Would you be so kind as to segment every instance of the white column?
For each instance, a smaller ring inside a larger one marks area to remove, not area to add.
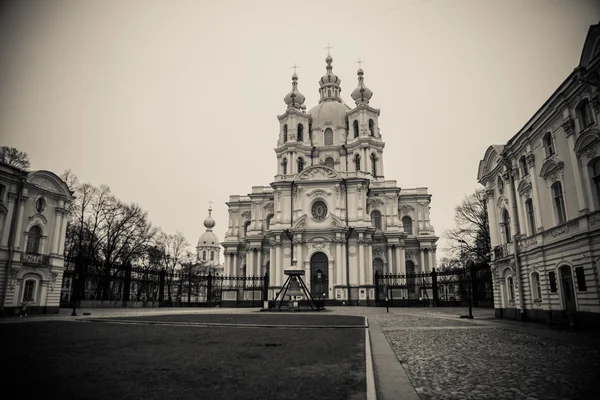
[[[582,181],[583,189],[581,195],[586,206],[588,210],[593,211],[597,211],[598,209],[594,200],[595,198],[595,194],[591,187],[593,187],[588,166],[581,166],[580,170],[579,170],[581,174],[579,179],[575,178],[575,182]],[[572,159],[577,156],[573,155]],[[579,190],[578,193],[579,196]]]
[[[276,266],[275,255],[275,245],[271,244],[269,252],[269,286],[272,286],[276,284],[275,275]]]
[[[388,245],[388,249],[387,247],[388,253],[387,257],[388,261],[388,273],[391,274],[395,274],[396,272],[396,268],[398,268],[397,264],[395,268],[394,269],[393,254],[393,250],[392,245]]]
[[[60,241],[60,236],[62,217],[63,214],[61,209],[58,206],[55,212],[54,226],[51,245],[50,254],[58,254],[58,249]]]
[[[275,244],[275,259],[276,261],[272,269],[274,274],[274,281],[275,286],[279,286],[281,285],[280,280],[281,275],[283,275],[283,268],[281,258],[281,244],[280,242]]]
[[[333,288],[334,284],[334,270],[335,264],[334,260],[328,260],[328,284],[326,297],[330,299],[334,299],[335,297]]]
[[[335,260],[336,277],[335,284],[338,285],[343,285],[343,273],[342,250],[342,246],[341,239],[338,238],[336,241],[336,262]]]
[[[341,263],[342,267],[342,280],[341,284],[345,285],[349,282],[348,279],[347,272],[348,266],[347,268],[346,249],[346,243],[345,241],[341,243],[342,261]]]
[[[373,284],[373,270],[372,266],[373,262],[372,249],[372,239],[368,239],[366,251],[367,255],[367,259],[365,265],[366,282],[364,283],[371,285]]]
[[[508,208],[507,210],[509,214],[510,218],[510,229],[511,237],[517,233],[516,226],[519,221],[519,215],[515,215],[513,205],[514,207],[513,200],[513,196],[512,192],[513,190],[512,185],[511,178],[509,175],[505,182],[504,189],[506,193],[506,197],[508,201]],[[512,242],[512,237],[511,240]]]
[[[246,276],[253,276],[253,271],[254,271],[253,267],[254,263],[254,250],[251,248],[249,248],[246,254]]]
[[[27,197],[23,195],[21,204],[20,205],[18,212],[17,221],[17,226],[15,234],[15,239],[14,246],[16,249],[25,250],[20,248],[21,238],[23,237],[22,224],[24,212],[25,205],[27,200]]]
[[[498,215],[494,192],[494,189],[487,189],[486,194],[487,194],[488,202],[487,208],[488,212],[489,223],[490,235],[490,239],[492,247],[500,244],[498,232],[499,224],[498,226],[497,215]]]
[[[538,232],[543,231],[543,221],[542,210],[540,204],[540,196],[538,182],[538,178],[536,174],[536,169],[534,165],[534,158],[533,154],[527,155],[527,164],[529,168],[529,173],[531,178],[532,190],[533,191],[532,195],[534,207],[534,217],[536,224],[536,228]],[[495,226],[498,226],[497,222]]]
[[[580,215],[585,213],[592,208],[588,204],[586,197],[587,190],[584,191],[582,183],[582,179],[586,176],[582,174],[582,170],[585,170],[586,173],[588,169],[585,165],[581,169],[579,159],[573,151],[569,158],[570,158],[574,177],[575,189],[576,194],[578,203],[578,210]],[[567,138],[569,145],[569,149],[575,149],[575,136],[572,129],[571,129],[570,133],[567,133]],[[590,186],[589,181],[585,182],[585,183],[588,188]]]
[[[436,247],[433,247],[432,254],[432,268],[436,268],[437,271],[437,264],[436,251]]]
[[[239,271],[237,263],[237,252],[238,251],[234,252],[232,258],[233,256],[232,271],[232,275],[237,276],[239,276]]]
[[[257,261],[256,265],[255,274],[257,276],[262,276],[264,275],[262,269],[262,248],[258,248],[257,251]]]
[[[406,273],[405,252],[405,248],[401,246],[396,246],[397,273],[405,275]]]
[[[294,241],[294,244],[296,252],[296,255],[297,265],[300,269],[304,269],[304,262],[303,247],[302,240],[303,239],[299,238]]]
[[[364,272],[365,272],[364,263],[365,259],[364,250],[364,241],[363,234],[359,233],[358,247],[359,253],[357,262],[358,278],[358,284],[360,285],[364,285],[365,283]]]
[[[435,267],[433,259],[433,248],[430,247],[428,251],[428,272],[432,271],[432,267],[433,269]]]
[[[1,243],[3,247],[8,247],[8,241],[10,229],[11,222],[13,217],[14,208],[15,204],[15,200],[9,198],[8,203],[8,211],[4,219],[3,224],[2,235],[2,239]]]
[[[421,273],[425,272],[424,251],[424,249],[422,248],[419,249],[420,257],[420,267],[419,272]]]

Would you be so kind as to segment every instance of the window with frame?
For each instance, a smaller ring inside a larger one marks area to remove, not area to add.
[[[377,210],[373,210],[371,213],[371,220],[372,224],[376,229],[381,230],[382,228],[382,217],[381,212]]]
[[[205,252],[204,250],[202,253],[202,260],[206,260],[207,254],[206,250]]]
[[[335,163],[333,158],[329,157],[328,156],[325,160],[325,166],[326,166],[330,168],[334,169],[334,165]]]
[[[42,233],[41,229],[38,225],[34,225],[36,226],[31,227],[28,233],[28,241],[26,249],[26,253],[33,254],[41,254],[41,245]]]
[[[593,120],[590,111],[590,107],[589,101],[586,99],[579,103],[575,110],[577,118],[579,121],[579,130],[581,131],[593,124]]]
[[[283,175],[287,175],[287,160],[285,157],[282,162],[283,171]]]
[[[560,180],[552,185],[551,189],[554,202],[554,206],[556,214],[557,222],[559,224],[565,223],[567,221],[566,214],[562,185]]]
[[[529,174],[529,173],[525,156],[521,156],[519,160],[519,163],[521,171],[521,176],[524,177],[528,176]]]
[[[298,173],[300,173],[304,168],[304,162],[303,158],[299,158],[297,162],[298,166]]]
[[[512,241],[511,231],[510,220],[510,215],[508,211],[504,208],[502,211],[502,221],[501,223],[504,231],[505,239],[505,243],[511,243]]]
[[[371,163],[372,173],[373,177],[377,177],[377,159],[375,154],[371,154]]]
[[[374,121],[371,119],[370,118],[368,124],[369,128],[369,132],[370,136],[374,136]]]
[[[353,123],[353,130],[354,138],[358,138],[359,136],[359,125],[358,120],[354,120]]]
[[[327,128],[324,133],[324,145],[333,145],[333,132],[331,128]]]
[[[283,141],[286,142],[288,141],[288,127],[286,123],[283,128]]]
[[[210,260],[213,261],[214,261],[214,251],[211,251],[210,256]]]
[[[550,157],[550,156],[555,154],[554,142],[553,141],[552,135],[549,131],[544,135],[543,140],[543,144],[545,149],[546,155],[546,157]]]
[[[404,231],[406,234],[411,235],[413,234],[412,219],[410,218],[412,217],[406,216],[402,218],[402,222]]]
[[[2,184],[0,184],[0,203],[4,203],[4,198],[6,190],[6,186]]]
[[[267,217],[265,223],[266,221],[266,230],[268,230],[270,229],[271,221],[274,215],[273,214],[269,214]]]
[[[507,282],[507,286],[508,296],[509,301],[514,301],[515,299],[514,286],[514,282],[512,277],[508,277],[506,281]]]
[[[600,208],[600,158],[596,160],[595,160],[592,165],[592,179],[594,186],[596,198],[596,203]]]
[[[360,171],[361,169],[360,160],[361,162],[360,155],[356,154],[354,158],[355,167],[355,171]]]
[[[531,198],[525,201],[525,206],[528,220],[530,229],[530,235],[534,235],[536,232],[535,215],[534,213],[533,202]]]
[[[302,124],[298,124],[297,129],[297,141],[303,141],[303,126]]]
[[[532,296],[534,300],[541,300],[542,296],[540,278],[539,273],[535,272],[534,271],[531,275],[532,292]]]
[[[35,300],[35,295],[36,281],[32,279],[29,279],[25,281],[23,296],[23,301],[30,302],[36,301]]]

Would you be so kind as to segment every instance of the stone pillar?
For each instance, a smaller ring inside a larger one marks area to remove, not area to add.
[[[274,266],[272,269],[274,277],[274,282],[275,286],[280,286],[281,284],[280,280],[282,275],[283,275],[283,266],[281,257],[282,257],[281,245],[281,241],[276,241],[275,246],[275,257],[276,261]]]
[[[582,180],[585,180],[586,189],[590,188],[589,174],[588,169],[585,165],[580,168],[580,160],[574,152],[572,152],[570,157],[574,178],[576,196],[577,196],[579,216],[588,212],[589,210],[595,207],[589,207],[586,194],[589,191],[584,189]],[[568,119],[563,126],[565,130],[570,150],[575,148],[575,139],[574,130],[571,126],[569,121],[573,119]],[[568,110],[566,110],[566,118],[570,118],[568,114]],[[593,197],[588,198],[593,201]]]
[[[343,240],[338,237],[336,240],[336,260],[335,264],[336,272],[336,277],[335,284],[338,285],[343,285],[343,272],[342,249],[342,241]]]
[[[358,246],[358,256],[357,261],[358,279],[358,283],[359,285],[363,285],[365,284],[365,280],[364,273],[365,272],[364,265],[364,259],[365,261],[364,252],[364,242],[363,233],[359,233]]]
[[[582,194],[584,200],[587,207],[590,211],[597,211],[598,209],[594,200],[596,195],[593,190],[592,179],[590,176],[590,169],[587,165],[582,165],[580,169],[581,173],[581,177],[580,180],[583,180],[583,190],[584,194]],[[578,165],[580,162],[589,161],[584,159],[578,159]]]
[[[424,259],[425,261],[424,254],[424,248],[420,248],[419,250],[420,256],[420,268],[419,272],[421,273],[425,272],[425,264]]]
[[[497,218],[498,214],[497,210],[496,201],[494,195],[494,189],[489,187],[486,192],[488,204],[487,205],[487,209],[489,221],[490,239],[492,247],[500,243],[499,239],[498,230],[499,226]]]
[[[435,267],[434,262],[434,256],[433,249],[431,246],[428,250],[428,271],[426,272],[430,272]]]
[[[8,247],[8,243],[11,221],[12,221],[15,203],[15,197],[9,193],[7,197],[8,197],[8,211],[4,218],[3,225],[1,243],[2,247]]]
[[[269,286],[273,286],[276,285],[275,277],[276,265],[277,265],[275,261],[276,258],[275,253],[275,246],[276,245],[272,244],[270,245],[269,254]]]
[[[51,245],[50,254],[58,254],[60,240],[61,226],[63,215],[62,208],[59,206],[55,208],[54,226]],[[62,201],[60,201],[61,206]]]
[[[373,262],[372,247],[372,238],[368,238],[366,242],[366,251],[365,274],[365,284],[372,285],[373,283],[373,270],[372,266]]]
[[[294,246],[296,251],[296,255],[295,255],[297,262],[297,266],[301,269],[305,269],[304,261],[303,246],[301,235],[297,235],[296,241],[295,239],[294,241]]]
[[[239,276],[239,271],[237,263],[237,251],[235,251],[232,256],[232,275],[237,276]]]
[[[404,247],[400,245],[401,246],[396,246],[396,269],[398,274],[400,274],[405,275],[406,273],[405,252],[405,248]]]
[[[333,288],[334,284],[334,264],[335,264],[334,260],[328,260],[328,283],[327,292],[325,297],[330,299],[334,299],[335,297]]]
[[[507,210],[509,214],[510,218],[510,223],[511,237],[517,233],[516,227],[519,222],[519,215],[514,215],[513,208],[513,200],[512,189],[513,191],[511,180],[507,171],[503,173],[505,197],[507,198],[508,202],[508,206]]]
[[[389,274],[397,274],[396,270],[398,267],[398,263],[394,269],[393,254],[393,245],[387,244],[387,249],[388,271]]]
[[[254,249],[252,248],[248,248],[246,255],[246,276],[253,276],[254,267]]]
[[[22,195],[21,203],[18,211],[16,232],[15,233],[15,240],[14,245],[15,249],[18,249],[24,251],[27,249],[20,249],[21,240],[22,236],[23,238],[22,224],[24,212],[24,209],[28,199],[28,196]]]
[[[262,247],[258,247],[260,248],[257,248],[257,261],[255,270],[254,275],[258,276],[262,276],[264,275],[262,265]]]

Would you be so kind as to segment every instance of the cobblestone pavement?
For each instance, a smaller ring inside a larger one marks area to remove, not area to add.
[[[541,400],[566,399],[596,399],[600,390],[600,347],[586,347],[580,338],[584,333],[558,331],[544,326],[524,323],[504,323],[493,319],[494,309],[473,309],[474,320],[461,319],[467,312],[467,308],[391,308],[387,314],[385,308],[361,307],[334,307],[323,313],[367,316],[371,322],[376,321],[381,327],[421,399],[537,399]],[[3,318],[0,322],[20,322],[51,319],[66,320],[103,317],[203,313],[256,313],[256,309],[225,309],[130,309],[78,310],[79,317],[70,317],[70,310],[62,309],[61,314],[52,316],[33,316],[29,318]],[[83,312],[92,312],[90,317],[83,316]]]
[[[600,350],[573,343],[570,336],[577,333],[565,333],[564,341],[544,336],[551,332],[531,326],[526,333],[521,326],[501,323],[492,323],[485,315],[493,315],[493,310],[474,310],[475,320],[459,319],[465,309],[393,308],[387,314],[384,308],[363,308],[362,314],[378,322],[421,399],[574,399],[596,399],[600,390]],[[336,309],[336,313],[353,313],[348,309]]]

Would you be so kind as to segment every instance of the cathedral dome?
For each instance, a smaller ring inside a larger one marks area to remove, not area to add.
[[[208,230],[202,234],[199,239],[197,245],[199,247],[218,247],[220,246],[219,241],[215,233],[211,231]]]
[[[297,108],[301,108],[305,100],[305,96],[301,94],[298,90],[297,86],[298,76],[294,71],[292,78],[292,88],[291,92],[284,97],[284,101],[288,107]]]
[[[330,122],[337,127],[346,127],[346,111],[350,110],[350,107],[339,101],[325,101],[320,103],[309,111],[312,119],[312,127],[321,129],[326,122]]]

